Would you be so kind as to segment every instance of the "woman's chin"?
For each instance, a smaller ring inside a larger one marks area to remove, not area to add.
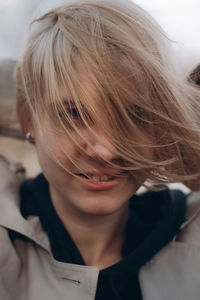
[[[127,202],[123,204],[122,203],[118,203],[118,204],[112,199],[112,201],[108,201],[111,200],[111,199],[104,200],[104,199],[101,201],[88,201],[88,203],[86,203],[85,201],[84,206],[79,207],[80,211],[83,213],[84,213],[89,216],[89,215],[94,216],[105,216],[114,214],[118,211],[122,209],[123,210],[125,205],[126,206],[127,206]]]

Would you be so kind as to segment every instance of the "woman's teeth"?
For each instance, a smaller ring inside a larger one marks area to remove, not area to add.
[[[84,177],[88,180],[95,182],[102,181],[107,181],[111,180],[116,176],[106,175],[101,176],[95,175],[91,175],[91,174],[87,176],[83,175],[85,174],[79,174]]]

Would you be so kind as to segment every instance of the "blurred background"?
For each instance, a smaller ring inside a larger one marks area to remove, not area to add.
[[[173,42],[174,47],[179,51],[178,59],[183,60],[187,57],[186,63],[194,64],[200,58],[200,41],[199,37],[200,25],[200,19],[199,15],[200,7],[200,0],[141,0],[135,0],[135,2],[152,14],[164,29],[169,37]],[[30,20],[41,3],[47,2],[49,7],[53,3],[62,3],[62,0],[7,0],[0,0],[0,13],[1,17],[0,36],[0,59],[10,58],[11,59],[19,59],[22,51]]]
[[[0,13],[1,17],[0,34],[0,112],[7,111],[1,118],[9,116],[10,128],[8,133],[6,128],[0,128],[0,151],[8,151],[15,154],[25,165],[28,169],[28,176],[32,176],[39,172],[39,168],[35,154],[34,147],[27,142],[23,141],[20,135],[15,113],[12,109],[15,102],[15,91],[13,77],[13,73],[16,61],[20,60],[28,30],[29,24],[31,19],[43,1],[39,0],[0,0]],[[145,0],[135,0],[135,2],[148,11],[160,24],[164,29],[171,41],[176,55],[176,62],[181,75],[188,76],[191,71],[200,63],[200,41],[199,37],[200,25],[200,19],[199,15],[200,7],[200,1],[198,0]],[[46,0],[50,6],[62,2],[62,0]],[[15,136],[15,139],[7,137],[6,136]]]

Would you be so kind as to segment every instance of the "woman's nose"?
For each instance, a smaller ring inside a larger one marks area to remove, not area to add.
[[[90,143],[86,144],[86,150],[88,155],[93,157],[98,156],[103,159],[110,161],[114,159],[116,155],[114,153],[114,147],[109,140],[109,139],[102,134],[97,134],[96,138],[94,135],[90,140]]]

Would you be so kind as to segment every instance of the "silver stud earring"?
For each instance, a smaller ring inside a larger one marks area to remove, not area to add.
[[[31,135],[31,134],[32,133],[28,132],[26,134],[26,139],[29,140]]]
[[[35,141],[30,132],[27,132],[26,134],[26,138],[30,143],[34,144]]]

